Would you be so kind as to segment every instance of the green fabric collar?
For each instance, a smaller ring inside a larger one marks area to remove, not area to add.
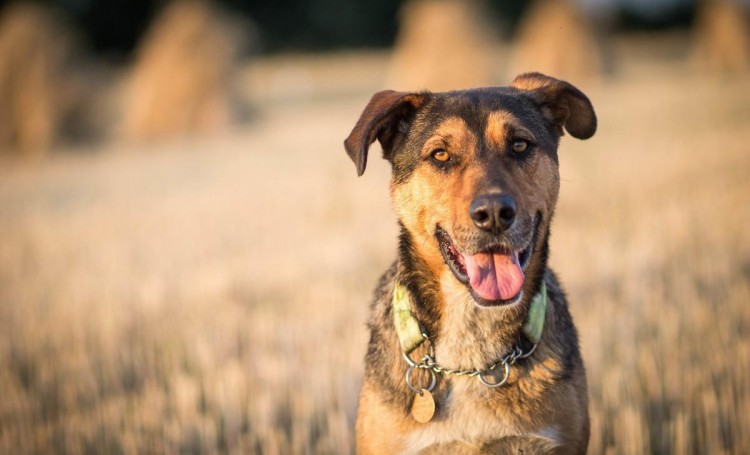
[[[421,328],[419,323],[412,313],[410,307],[410,298],[407,290],[400,282],[396,282],[392,302],[392,308],[394,323],[401,347],[403,353],[408,354],[421,344],[428,337]],[[527,319],[523,328],[524,335],[535,345],[540,341],[543,331],[547,307],[547,291],[546,282],[542,280],[540,291],[532,300]]]
[[[425,339],[419,323],[412,313],[410,307],[410,300],[408,292],[401,283],[397,281],[395,285],[392,302],[392,309],[396,331],[398,335],[402,352],[409,353],[421,344]]]
[[[540,290],[534,297],[531,303],[526,321],[523,328],[524,335],[535,345],[540,341],[544,326],[547,308],[547,290],[546,283],[543,278],[541,285]]]

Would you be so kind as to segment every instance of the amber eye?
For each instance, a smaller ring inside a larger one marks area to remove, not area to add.
[[[525,140],[521,139],[516,139],[518,140],[514,140],[512,144],[512,148],[513,152],[517,153],[521,153],[525,152],[528,148],[529,146],[529,142]]]
[[[447,151],[446,151],[442,149],[436,149],[431,153],[432,158],[438,161],[443,162],[447,162],[450,158],[450,156]]]

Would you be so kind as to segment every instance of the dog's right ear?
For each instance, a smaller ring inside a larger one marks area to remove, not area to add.
[[[377,139],[381,144],[385,157],[388,158],[394,144],[394,140],[398,134],[399,122],[407,119],[418,108],[426,101],[427,93],[410,93],[385,90],[377,93],[370,100],[353,129],[344,142],[347,153],[354,162],[359,176],[364,173],[366,165],[369,147]]]

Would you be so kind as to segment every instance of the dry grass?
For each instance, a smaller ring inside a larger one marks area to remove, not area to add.
[[[705,0],[699,10],[693,35],[694,46],[693,53],[693,58],[698,68],[709,71],[726,72],[747,72],[750,68],[750,16],[747,5],[743,5],[734,0]]]
[[[242,27],[236,20],[219,12],[211,2],[200,0],[173,0],[162,11],[146,34],[137,52],[137,58],[126,88],[121,134],[127,138],[148,139],[198,132],[214,132],[225,128],[236,120],[235,106],[232,106],[237,52],[243,40]]]
[[[631,85],[610,95],[614,103],[601,106],[603,141],[582,144],[581,152],[562,157],[565,169],[571,169],[558,215],[553,262],[568,284],[576,320],[581,333],[589,377],[592,418],[592,453],[719,453],[745,453],[750,447],[748,428],[750,356],[750,308],[750,239],[744,226],[750,217],[748,206],[750,159],[746,146],[750,133],[745,126],[750,118],[746,100],[732,100],[734,90],[746,91],[747,84],[700,83],[699,79],[675,81],[666,79]],[[643,90],[650,94],[646,101]]]
[[[405,3],[400,13],[400,30],[390,67],[388,85],[399,90],[431,90],[440,91],[491,85],[495,68],[499,64],[491,59],[494,33],[482,3],[460,0],[412,0]]]
[[[54,145],[63,131],[65,121],[73,107],[74,101],[71,97],[74,83],[71,64],[75,43],[72,33],[58,16],[48,7],[32,3],[11,2],[0,11],[0,152],[32,156],[41,155]]]
[[[34,168],[2,161],[0,177],[0,453],[123,453],[166,452],[347,453],[353,449],[353,424],[367,333],[364,326],[370,290],[395,250],[395,225],[386,197],[388,168],[375,158],[360,180],[340,145],[369,93],[353,99],[269,108],[253,127],[224,137],[143,146],[139,153],[125,153],[126,145],[112,145],[101,155],[59,157]],[[750,237],[745,230],[749,216],[750,81],[744,79],[703,80],[679,67],[638,67],[590,92],[601,119],[600,133],[588,143],[565,138],[561,155],[564,180],[552,246],[552,262],[568,289],[588,368],[592,419],[591,453],[747,453],[750,449]]]
[[[601,37],[597,37],[589,19],[572,0],[536,0],[522,19],[517,34],[512,65],[514,74],[534,70],[549,74],[554,74],[562,79],[574,81],[589,81],[597,79],[603,71]]]

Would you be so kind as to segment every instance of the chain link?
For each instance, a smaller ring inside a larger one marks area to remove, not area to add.
[[[468,369],[449,369],[441,366],[435,361],[434,349],[432,344],[427,335],[423,333],[423,337],[430,347],[430,353],[423,356],[419,363],[411,359],[407,353],[403,353],[403,357],[409,366],[409,372],[414,369],[430,370],[434,374],[442,374],[452,376],[456,376],[477,377],[483,385],[490,387],[497,387],[504,384],[507,380],[509,376],[511,366],[519,359],[524,359],[530,356],[536,350],[537,344],[535,343],[529,351],[525,353],[520,347],[515,346],[512,351],[491,365],[486,370]],[[504,377],[498,382],[493,384],[486,381],[484,377],[493,372],[499,366],[503,366],[504,372]],[[407,377],[407,382],[411,386],[410,382]]]

